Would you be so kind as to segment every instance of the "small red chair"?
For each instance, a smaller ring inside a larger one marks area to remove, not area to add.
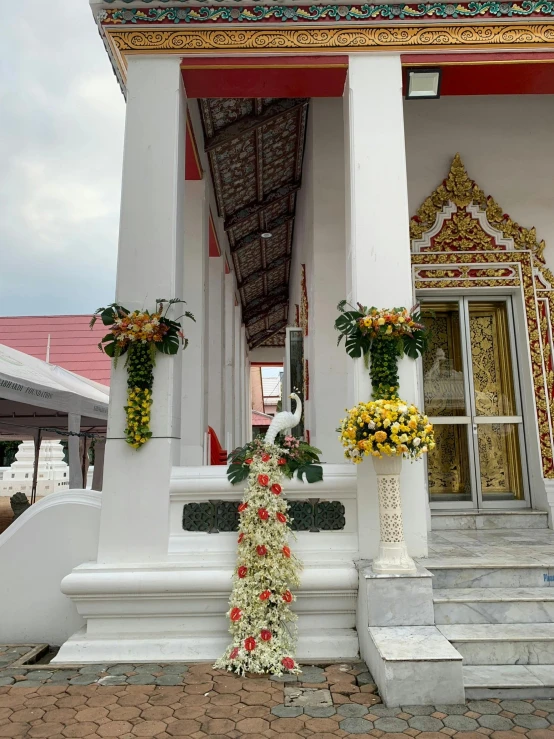
[[[211,427],[208,427],[208,432],[210,439],[210,465],[227,465],[227,452],[222,448],[216,433]]]

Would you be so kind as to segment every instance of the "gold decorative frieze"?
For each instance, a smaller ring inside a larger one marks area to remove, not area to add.
[[[549,23],[488,23],[477,24],[455,24],[426,26],[410,25],[357,26],[293,27],[238,28],[234,27],[200,28],[196,26],[159,27],[114,25],[105,24],[100,27],[122,72],[127,54],[171,53],[183,55],[207,52],[231,52],[244,51],[265,53],[272,51],[281,53],[318,52],[363,52],[387,49],[400,51],[409,49],[426,50],[440,49],[461,50],[485,48],[493,50],[551,47],[554,42],[554,25]]]

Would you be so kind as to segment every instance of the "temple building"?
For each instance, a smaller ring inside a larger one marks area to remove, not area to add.
[[[387,704],[452,703],[487,695],[550,696],[554,688],[554,607],[547,576],[553,560],[554,458],[553,428],[554,192],[554,9],[550,3],[449,3],[331,5],[304,0],[278,2],[91,0],[92,15],[127,103],[116,300],[131,309],[147,307],[159,298],[184,298],[197,321],[186,325],[188,350],[156,361],[151,439],[138,453],[124,442],[127,373],[112,369],[103,492],[90,494],[86,516],[97,537],[83,554],[72,551],[55,605],[72,616],[59,620],[50,637],[63,643],[57,662],[214,660],[228,642],[226,611],[236,552],[237,505],[243,489],[227,482],[224,466],[205,464],[208,426],[228,451],[252,437],[251,367],[283,365],[283,409],[293,389],[303,399],[304,417],[295,432],[321,450],[325,480],[310,487],[296,479],[285,485],[297,531],[296,549],[305,566],[298,595],[299,661],[365,658]],[[377,481],[371,464],[351,465],[344,458],[336,429],[347,408],[372,396],[368,368],[337,345],[337,303],[383,307],[420,305],[432,338],[422,361],[400,360],[400,395],[426,412],[435,426],[437,449],[423,462],[403,465],[401,480],[405,541],[418,570],[409,577],[375,576],[369,566],[380,544]],[[14,618],[12,641],[40,637]],[[26,514],[12,541],[33,526],[32,514]]]

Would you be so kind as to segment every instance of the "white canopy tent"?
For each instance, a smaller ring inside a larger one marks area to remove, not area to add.
[[[105,438],[108,411],[109,393],[108,387],[6,346],[0,344],[0,439],[9,440],[35,439],[35,473],[37,466],[41,439],[68,437],[69,463],[69,488],[83,488],[83,474],[79,450],[79,440],[96,434]]]

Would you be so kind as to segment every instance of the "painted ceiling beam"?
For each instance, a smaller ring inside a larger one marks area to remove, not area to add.
[[[259,269],[249,275],[244,279],[238,282],[237,286],[239,290],[243,288],[247,285],[259,279],[268,274],[274,269],[284,266],[291,260],[291,255],[284,255],[278,257],[270,262],[266,266]]]
[[[298,191],[301,187],[301,180],[285,184],[269,192],[262,201],[258,201],[252,202],[234,213],[225,220],[224,227],[226,231],[237,226],[238,224],[263,210],[274,203],[286,198]]]
[[[284,319],[279,322],[275,324],[268,329],[260,332],[250,339],[249,340],[249,346],[251,350],[255,348],[279,331],[287,325],[288,319]]]
[[[205,143],[205,151],[209,152],[222,145],[236,138],[253,132],[265,125],[269,122],[290,112],[298,109],[309,103],[308,99],[303,98],[299,99],[281,99],[276,102],[272,103],[260,115],[254,114],[246,115],[221,129]]]
[[[265,310],[260,311],[244,321],[246,327],[252,325],[263,318],[269,315],[277,309],[285,305],[288,305],[288,299],[283,299],[275,303],[272,303],[270,307],[263,309]]]
[[[282,216],[271,223],[267,228],[256,231],[249,234],[236,243],[235,245],[231,247],[231,253],[234,254],[255,241],[260,239],[262,234],[268,232],[272,233],[292,223],[295,216],[290,214],[285,216]],[[268,239],[268,244],[271,243]]]
[[[243,311],[242,315],[245,322],[260,309],[260,306],[265,306],[269,300],[275,302],[285,299],[288,303],[289,292],[288,285],[283,284],[271,290],[267,295],[260,296],[248,302]]]

